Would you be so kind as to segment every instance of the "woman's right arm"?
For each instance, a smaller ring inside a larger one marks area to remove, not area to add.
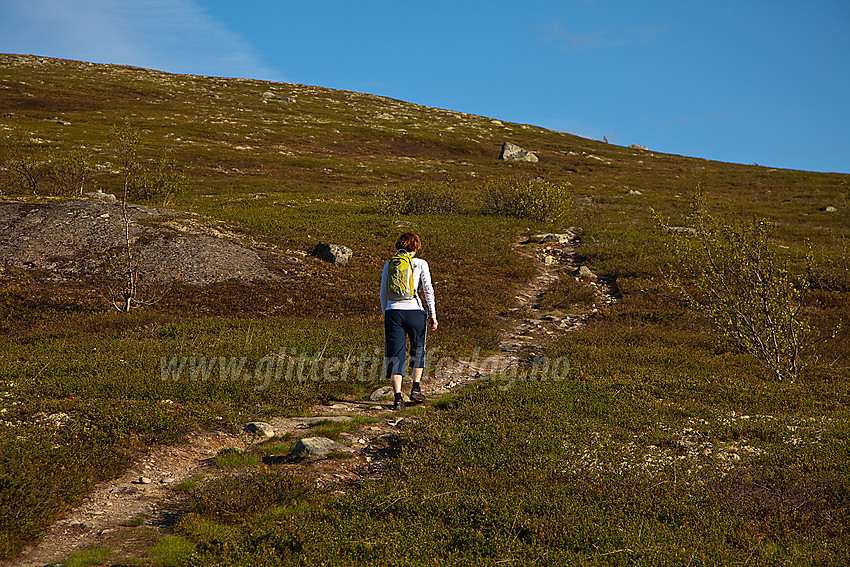
[[[385,263],[383,269],[381,278],[380,289],[380,302],[382,313],[385,313],[387,305],[388,300],[386,290],[386,283],[388,271],[388,263]]]

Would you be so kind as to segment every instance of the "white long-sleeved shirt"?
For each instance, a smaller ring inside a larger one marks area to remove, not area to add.
[[[382,273],[380,289],[380,297],[382,314],[389,310],[424,310],[419,293],[420,289],[424,298],[430,318],[436,318],[435,297],[428,263],[423,259],[412,257],[414,289],[414,298],[409,300],[392,301],[388,299],[386,291],[389,262],[385,263]]]

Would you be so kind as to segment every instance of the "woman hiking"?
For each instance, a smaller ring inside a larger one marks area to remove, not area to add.
[[[410,365],[413,369],[413,382],[410,397],[411,401],[418,403],[426,400],[420,389],[420,380],[423,372],[425,359],[425,342],[427,329],[436,330],[438,326],[435,307],[435,299],[428,262],[415,256],[421,248],[421,239],[415,233],[407,232],[400,235],[395,245],[397,252],[384,266],[381,279],[380,298],[385,330],[385,362],[387,377],[391,380],[394,392],[393,410],[399,410],[405,407],[401,391],[404,374],[407,338],[410,342]],[[425,306],[420,298],[419,292],[424,296]]]

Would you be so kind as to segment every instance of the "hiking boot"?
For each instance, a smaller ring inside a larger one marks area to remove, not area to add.
[[[401,410],[405,408],[405,403],[403,397],[401,393],[396,393],[394,399],[393,410],[396,411]]]
[[[425,402],[426,398],[422,393],[418,382],[414,382],[411,391],[410,398],[411,402],[416,403],[420,403]]]

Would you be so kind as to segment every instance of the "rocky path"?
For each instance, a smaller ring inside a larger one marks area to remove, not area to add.
[[[220,432],[194,432],[183,445],[160,447],[141,459],[120,477],[97,486],[82,504],[53,526],[40,543],[28,549],[15,560],[2,565],[20,567],[43,566],[67,557],[73,551],[94,546],[109,547],[125,557],[140,556],[147,545],[132,533],[134,523],[143,522],[155,528],[165,522],[177,496],[174,487],[200,473],[208,477],[225,473],[211,465],[213,457],[227,448],[245,449],[268,438],[262,433],[228,433]],[[540,308],[540,300],[562,273],[577,274],[581,268],[576,252],[578,240],[572,233],[537,238],[540,242],[515,243],[516,252],[533,258],[538,267],[538,275],[516,293],[516,306],[507,313],[498,351],[485,358],[456,361],[423,381],[423,391],[430,399],[464,387],[491,373],[495,368],[508,368],[536,355],[548,340],[581,327],[595,311],[616,301],[619,295],[614,283],[587,272],[580,279],[594,290],[595,303],[569,312],[546,312]],[[285,462],[277,466],[293,469],[319,486],[336,485],[343,491],[348,484],[381,475],[384,460],[393,454],[393,441],[397,431],[415,418],[398,417],[385,402],[340,401],[332,404],[313,407],[309,418],[278,418],[271,420],[269,434],[280,436],[310,428],[320,421],[314,418],[346,420],[358,416],[371,417],[378,421],[343,434],[344,442],[355,455],[351,459],[307,460],[301,463]]]

